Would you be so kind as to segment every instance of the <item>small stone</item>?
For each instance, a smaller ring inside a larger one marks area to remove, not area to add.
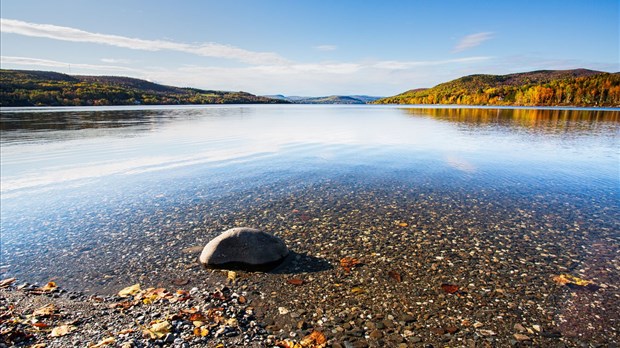
[[[481,329],[483,330],[479,330],[479,333],[484,336],[495,336],[496,334],[497,333],[491,330]]]
[[[251,271],[259,270],[266,271],[274,268],[282,262],[289,252],[283,240],[271,234],[255,229],[244,227],[228,229],[210,242],[204,247],[199,259],[201,264],[208,268],[214,268],[237,269]]]
[[[297,322],[297,325],[296,325],[299,330],[303,330],[307,328],[308,326],[306,322],[302,320],[301,320]]]
[[[383,337],[383,335],[380,330],[375,330],[371,332],[369,336],[373,339],[379,339]]]
[[[514,325],[514,329],[520,332],[525,332],[526,330],[524,326],[522,324],[518,323]]]
[[[452,334],[456,333],[459,329],[455,326],[450,326],[445,328],[445,331],[451,334]]]
[[[518,341],[529,341],[531,338],[528,336],[523,334],[517,333],[516,333],[512,336]]]
[[[446,331],[442,328],[433,328],[430,330],[433,334],[437,335],[441,335],[445,334]]]
[[[383,320],[382,322],[385,327],[390,328],[394,327],[394,325],[393,321],[386,319],[387,320]]]
[[[410,323],[416,321],[416,320],[412,315],[406,314],[401,317],[401,320],[406,323]]]
[[[289,310],[284,307],[280,307],[279,306],[278,311],[281,315],[285,315],[289,313]]]
[[[532,325],[532,327],[535,331],[540,332],[541,332],[541,326],[539,325]]]
[[[409,340],[413,343],[418,343],[422,341],[422,338],[418,336],[415,336],[413,337]]]
[[[479,328],[485,325],[480,322],[476,322],[473,324],[474,328]]]

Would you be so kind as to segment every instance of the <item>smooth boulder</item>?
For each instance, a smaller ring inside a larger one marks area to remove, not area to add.
[[[273,269],[285,259],[289,251],[283,240],[271,234],[256,229],[241,227],[227,230],[209,242],[204,248],[200,256],[199,260],[201,264],[208,268],[216,268],[246,270],[251,271],[267,271]]]

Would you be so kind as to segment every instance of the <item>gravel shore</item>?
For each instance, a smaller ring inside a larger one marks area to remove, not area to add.
[[[310,346],[347,347],[612,347],[620,344],[620,291],[620,247],[617,233],[619,216],[611,196],[595,203],[559,190],[542,196],[524,191],[506,195],[505,188],[481,189],[472,184],[445,188],[398,182],[363,183],[345,178],[296,186],[275,184],[233,193],[221,201],[235,203],[183,205],[153,197],[155,211],[121,206],[113,224],[96,230],[104,242],[115,238],[124,242],[89,246],[85,241],[62,251],[47,250],[46,258],[33,257],[26,266],[14,255],[12,264],[20,264],[20,279],[0,290],[0,329],[4,346],[43,344],[47,347],[89,346],[152,347],[284,346],[302,342]],[[237,226],[257,227],[283,238],[292,252],[284,264],[268,274],[201,269],[196,260],[203,245],[220,231]],[[117,292],[138,282],[141,291],[121,298]],[[35,316],[34,312],[52,303],[54,310],[49,314]],[[319,331],[327,342],[302,340]],[[46,276],[30,270],[44,267],[55,270]],[[41,291],[50,279],[59,285]],[[187,228],[209,233],[186,235]],[[139,245],[140,257],[134,257],[133,245]],[[80,223],[88,225],[90,217],[83,215]],[[116,264],[110,262],[110,252],[117,257]],[[179,201],[192,201],[181,195]]]

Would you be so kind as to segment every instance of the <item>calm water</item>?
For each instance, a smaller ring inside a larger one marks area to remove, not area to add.
[[[361,225],[383,220],[385,211],[372,210],[374,199],[383,204],[393,195],[395,206],[420,197],[434,197],[435,202],[462,201],[464,206],[440,205],[447,215],[451,209],[471,210],[481,202],[518,202],[509,208],[516,210],[533,208],[528,202],[543,203],[570,223],[597,216],[588,226],[592,233],[612,230],[617,243],[619,223],[620,110],[591,110],[456,108],[416,108],[384,106],[285,106],[127,107],[2,110],[1,123],[1,272],[41,283],[53,277],[76,287],[102,287],[109,275],[121,275],[121,269],[149,273],[138,263],[156,249],[174,256],[178,249],[217,233],[212,229],[239,225],[270,226],[283,214],[301,205],[312,206],[317,215],[345,213],[334,210],[329,197],[350,197],[350,210],[369,205]],[[250,216],[252,207],[274,212],[259,219]],[[475,218],[487,224],[504,223],[480,212]],[[161,272],[175,260],[163,258]],[[451,222],[436,220],[437,227]],[[287,228],[286,220],[276,227]],[[409,189],[407,197],[398,194]]]

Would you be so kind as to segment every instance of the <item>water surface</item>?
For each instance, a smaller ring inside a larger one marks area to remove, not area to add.
[[[380,106],[209,106],[4,109],[1,118],[1,225],[2,273],[41,283],[53,278],[67,287],[97,291],[132,283],[136,277],[154,282],[175,278],[194,258],[181,250],[204,243],[225,228],[247,225],[282,233],[289,233],[307,220],[321,222],[303,233],[313,238],[355,230],[387,238],[378,226],[392,226],[401,220],[425,230],[512,230],[520,234],[519,226],[565,233],[587,233],[578,243],[618,242],[620,223],[619,190],[620,110],[610,109],[431,108]]]

